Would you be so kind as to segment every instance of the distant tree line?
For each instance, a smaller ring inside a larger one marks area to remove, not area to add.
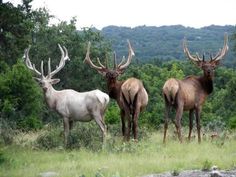
[[[180,60],[184,60],[185,58],[182,48],[182,41],[185,36],[190,44],[190,49],[192,53],[199,52],[201,55],[205,53],[207,57],[211,52],[214,56],[223,44],[224,33],[228,33],[230,39],[229,42],[230,49],[233,49],[233,42],[231,39],[235,38],[234,34],[235,28],[234,26],[217,26],[213,25],[197,29],[195,28],[186,27],[179,25],[175,25],[171,26],[163,26],[159,27],[149,26],[141,26],[133,28],[126,27],[110,26],[103,28],[101,31],[102,34],[111,41],[112,46],[116,51],[118,55],[122,56],[126,54],[126,51],[123,46],[126,44],[126,40],[129,38],[136,52],[136,56],[139,60],[143,61],[147,61],[151,58],[158,58],[162,60],[171,60],[175,59]],[[224,64],[231,67],[236,67],[236,61],[234,53],[230,50],[227,55]]]

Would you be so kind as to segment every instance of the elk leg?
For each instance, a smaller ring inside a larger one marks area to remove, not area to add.
[[[200,115],[201,109],[199,108],[197,108],[195,114],[196,112],[196,123],[197,127],[198,139],[198,143],[201,143],[201,136],[200,132],[201,130],[200,119]]]
[[[191,140],[191,136],[193,125],[193,110],[192,108],[189,112],[189,131],[188,140],[190,141]]]
[[[176,113],[176,115],[175,122],[176,120],[175,124],[178,136],[179,141],[182,143],[181,127],[181,120],[183,112],[183,106],[178,106]]]
[[[68,142],[69,128],[69,119],[66,117],[63,118],[64,132],[64,142],[65,148],[67,146]]]
[[[170,107],[168,103],[166,101],[165,104],[165,113],[164,128],[164,132],[163,143],[166,143],[166,136],[168,127],[168,123],[169,117]]]
[[[105,124],[103,120],[103,117],[100,115],[94,115],[94,118],[96,122],[100,128],[102,132],[103,136],[103,142],[105,140],[106,134],[106,128]]]
[[[137,107],[133,116],[133,124],[132,131],[133,129],[134,140],[138,140],[138,118],[140,113],[140,109],[138,108]]]
[[[70,122],[69,120],[69,130],[72,130],[73,126],[73,122],[74,123],[72,119]]]
[[[126,140],[129,141],[130,140],[130,136],[131,124],[131,119],[130,115],[127,116],[128,122],[128,123],[126,135]]]
[[[125,136],[126,129],[125,122],[125,111],[123,110],[122,109],[120,113],[121,117],[122,129],[122,134],[124,138]]]

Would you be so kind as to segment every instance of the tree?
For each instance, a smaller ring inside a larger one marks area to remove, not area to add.
[[[43,106],[42,101],[42,95],[38,87],[32,77],[31,74],[21,61],[19,61],[13,66],[12,70],[8,70],[4,73],[0,75],[0,117],[6,121],[7,121],[17,126],[14,128],[27,129],[25,130],[40,128],[42,125],[42,121],[40,120],[42,113],[41,111]]]
[[[28,44],[31,39],[31,30],[33,27],[33,25],[30,19],[30,9],[31,11],[29,4],[32,0],[24,0],[22,5],[18,5],[18,7],[14,7],[10,2],[5,3],[1,3],[0,8],[0,60],[4,60],[7,64],[11,65],[15,64],[18,58],[22,57],[22,53]]]

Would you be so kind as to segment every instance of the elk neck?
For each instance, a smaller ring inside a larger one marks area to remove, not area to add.
[[[57,100],[57,96],[56,95],[57,92],[53,87],[52,85],[48,87],[47,90],[43,90],[44,92],[44,97],[47,104],[51,109],[54,109],[56,105]]]
[[[110,80],[107,81],[108,93],[110,97],[111,98],[116,100],[119,101],[120,95],[120,93],[121,87],[124,82],[125,81]]]
[[[209,94],[213,92],[213,78],[212,77],[208,77],[204,75],[205,76],[201,76],[199,79],[199,80],[201,84],[201,85],[207,94]]]

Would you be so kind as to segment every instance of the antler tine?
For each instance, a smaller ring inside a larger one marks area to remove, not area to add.
[[[187,41],[185,37],[184,36],[183,43],[183,49],[186,56],[191,60],[195,62],[197,62],[201,61],[201,60],[198,54],[196,53],[197,58],[193,57],[190,53],[187,47]]]
[[[117,67],[119,68],[125,61],[125,57],[124,55],[120,63]]]
[[[48,73],[47,78],[51,78],[51,59],[49,57],[48,62]]]
[[[198,53],[199,52],[196,52],[196,56],[198,61],[202,61],[204,59],[201,59]]]
[[[98,62],[100,66],[100,67],[95,65],[91,60],[89,54],[90,56],[90,51],[91,43],[89,40],[87,48],[86,56],[84,60],[84,62],[85,62],[91,66],[89,67],[91,67],[98,71],[103,71],[107,69],[107,68],[102,65],[99,59],[100,58],[97,58]]]
[[[65,52],[65,58],[64,56],[65,60],[64,58],[65,62],[66,60],[70,61],[70,59],[68,55],[68,51],[64,45],[63,48]],[[59,44],[58,43],[58,45],[59,45]]]
[[[114,50],[113,54],[114,60],[114,65],[113,69],[116,69],[117,67],[116,52]]]
[[[101,62],[99,58],[100,57],[97,57],[97,61],[100,66],[104,68],[106,68]]]
[[[42,77],[44,77],[44,73],[43,64],[43,60],[41,60],[41,69]]]
[[[215,61],[221,60],[227,52],[229,48],[228,45],[228,37],[227,33],[225,33],[224,38],[224,45],[222,49],[219,49],[219,51],[216,55],[212,60]]]
[[[129,54],[127,60],[128,61],[124,64],[121,64],[123,60],[121,62],[118,66],[118,68],[117,66],[118,70],[122,70],[127,68],[131,62],[132,57],[135,55],[135,54],[132,48],[129,40],[127,40],[129,48]]]
[[[34,63],[33,66],[29,58],[29,51],[31,47],[30,45],[26,50],[25,48],[25,50],[23,58],[27,67],[31,70],[35,72],[37,75],[42,76],[44,76],[36,69]]]
[[[61,59],[59,65],[60,66],[57,66],[55,70],[52,72],[51,71],[49,75],[48,73],[48,77],[50,78],[52,77],[62,69],[65,65],[66,60],[70,60],[69,58],[67,49],[63,46],[63,49],[59,43],[58,46],[61,52]]]

